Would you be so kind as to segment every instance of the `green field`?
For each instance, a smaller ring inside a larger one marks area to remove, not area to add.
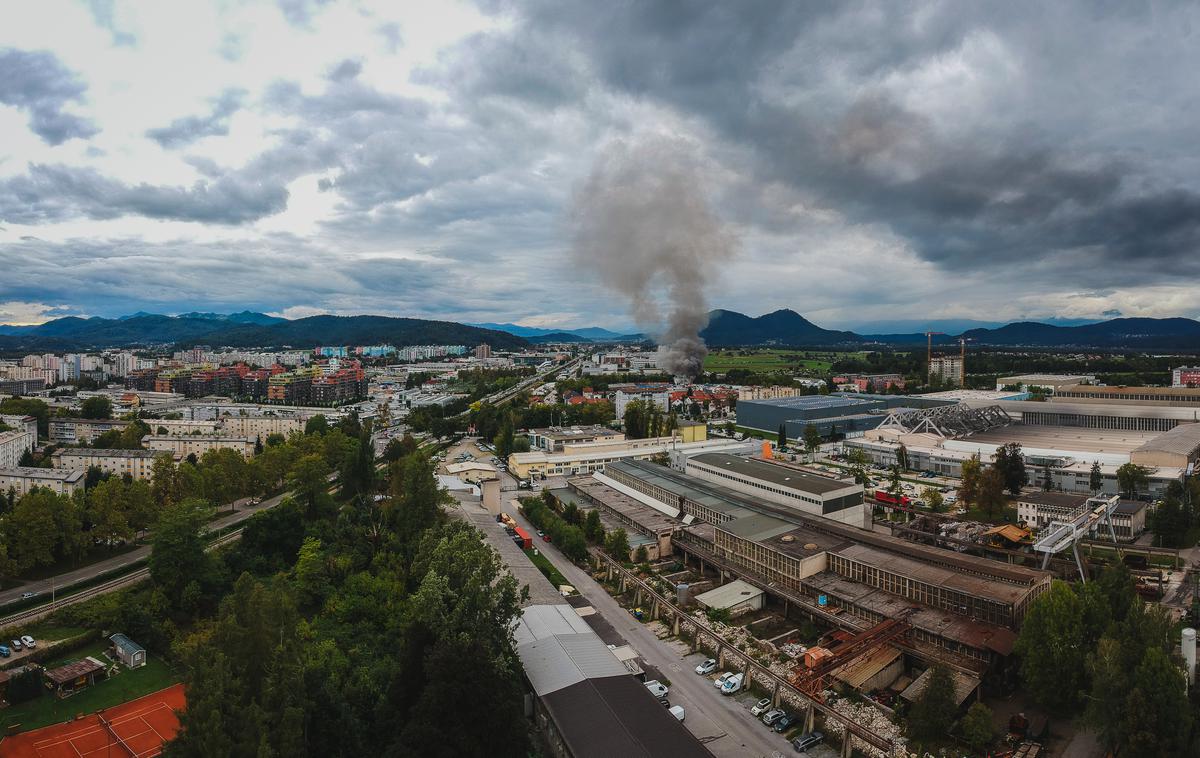
[[[0,713],[0,729],[5,730],[12,725],[19,725],[19,730],[24,731],[69,720],[79,713],[89,713],[116,705],[162,689],[181,680],[160,658],[150,655],[146,666],[131,671],[121,666],[120,673],[61,701],[48,692],[29,701],[11,706]],[[109,645],[105,640],[68,654],[64,660],[48,663],[49,667],[90,656],[103,660],[103,653]]]
[[[563,575],[551,563],[540,550],[535,555],[533,549],[529,549],[524,551],[531,561],[546,577],[556,588],[569,583]]]
[[[789,373],[821,374],[830,372],[834,361],[848,359],[864,359],[866,352],[838,352],[772,349],[725,349],[712,351],[705,359],[704,370],[712,372],[723,373],[733,369],[741,369],[761,373]]]

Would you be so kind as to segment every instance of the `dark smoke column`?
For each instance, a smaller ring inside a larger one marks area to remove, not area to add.
[[[735,244],[709,206],[703,192],[703,176],[691,144],[680,138],[656,136],[632,142],[614,141],[601,149],[590,176],[575,195],[573,211],[574,235],[573,254],[578,265],[596,272],[607,286],[629,298],[633,317],[641,328],[657,335],[661,366],[674,375],[692,380],[701,373],[707,349],[699,333],[707,324],[708,310],[705,293],[710,277],[734,252]]]

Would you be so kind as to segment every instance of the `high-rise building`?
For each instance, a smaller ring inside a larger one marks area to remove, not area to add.
[[[958,386],[961,380],[963,365],[962,356],[950,355],[944,356],[935,356],[930,359],[929,372],[929,378],[932,382],[935,378],[943,384]]]
[[[491,346],[485,343],[478,345],[475,349],[475,358],[483,360],[490,359],[492,356]]]

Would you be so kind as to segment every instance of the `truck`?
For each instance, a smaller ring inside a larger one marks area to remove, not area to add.
[[[523,549],[532,549],[533,541],[530,535],[520,526],[514,528],[514,541]]]

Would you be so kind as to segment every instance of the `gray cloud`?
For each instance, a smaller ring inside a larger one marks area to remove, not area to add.
[[[238,224],[275,214],[286,208],[288,193],[282,185],[267,183],[237,174],[228,174],[212,181],[200,181],[189,187],[170,187],[145,184],[129,185],[105,177],[93,169],[33,164],[26,174],[0,180],[0,220],[25,224],[34,224],[78,218],[107,219],[128,215],[138,215],[153,218],[224,224]]]
[[[115,10],[113,0],[87,0],[87,5],[96,23],[109,31],[112,36],[113,44],[119,46],[134,46],[137,41],[134,35],[117,27],[115,19]]]
[[[58,145],[72,138],[88,138],[100,130],[91,121],[64,111],[68,103],[82,101],[87,87],[77,75],[64,67],[55,55],[46,51],[28,51],[9,48],[0,50],[0,102],[27,111],[31,130],[49,144]]]
[[[345,81],[356,77],[362,72],[362,65],[360,61],[350,59],[346,59],[341,62],[329,72],[328,77],[331,80],[337,82]]]
[[[214,100],[212,110],[206,115],[182,117],[173,121],[167,126],[148,130],[145,135],[165,148],[175,148],[188,145],[201,138],[211,136],[223,136],[229,134],[229,119],[240,108],[247,94],[243,88],[229,88]]]

